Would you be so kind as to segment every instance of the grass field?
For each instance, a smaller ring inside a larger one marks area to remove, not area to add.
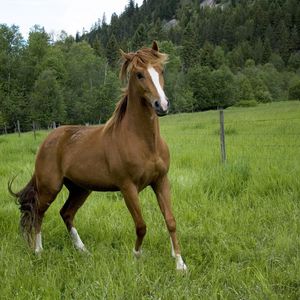
[[[58,212],[68,194],[64,189],[47,212],[43,226],[44,251],[41,257],[37,257],[30,252],[18,231],[19,212],[7,190],[7,180],[19,173],[14,183],[15,190],[23,187],[31,177],[36,150],[47,132],[39,132],[35,141],[32,133],[22,134],[21,139],[16,135],[0,136],[0,169],[1,183],[0,230],[1,234],[0,253],[0,299],[300,299],[300,102],[280,102],[249,108],[230,108],[225,111],[225,122],[227,161],[225,165],[220,164],[218,112],[214,111],[193,114],[171,115],[161,119],[161,131],[169,145],[172,157],[170,176],[172,186],[173,206],[177,221],[179,237],[183,256],[189,268],[185,275],[175,272],[175,264],[170,255],[169,238],[154,196],[148,189],[141,193],[141,203],[148,230],[144,243],[142,259],[136,262],[132,255],[135,233],[133,223],[122,199],[117,193],[93,193],[77,215],[76,226],[91,255],[85,255],[75,252],[64,225]]]

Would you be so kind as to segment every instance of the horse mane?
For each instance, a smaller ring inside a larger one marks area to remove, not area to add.
[[[116,107],[110,119],[106,122],[105,127],[106,130],[111,129],[119,124],[123,118],[125,114],[127,106],[128,95],[126,90],[126,92],[121,99],[117,102]]]
[[[119,76],[122,81],[126,80],[127,76],[131,71],[131,70],[135,68],[142,67],[147,68],[148,65],[156,66],[158,65],[162,65],[166,64],[168,59],[168,55],[155,50],[150,48],[142,48],[136,52],[124,53],[121,49],[121,54],[123,59],[123,63],[120,72]],[[123,118],[125,114],[127,108],[128,96],[128,85],[124,90],[123,96],[119,102],[117,102],[116,107],[111,117],[104,126],[106,130],[113,128],[119,124]]]

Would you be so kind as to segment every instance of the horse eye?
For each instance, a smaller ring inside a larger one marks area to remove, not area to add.
[[[145,76],[141,73],[139,71],[136,75],[138,79],[143,79],[144,77]]]

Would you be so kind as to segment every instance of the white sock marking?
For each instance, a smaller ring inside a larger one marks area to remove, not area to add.
[[[86,251],[85,245],[83,243],[75,227],[72,227],[70,231],[70,234],[74,245],[76,249],[83,251]]]
[[[165,112],[168,108],[168,101],[164,92],[160,84],[159,80],[159,76],[158,72],[152,67],[149,67],[148,70],[149,73],[154,85],[156,88],[159,95],[160,99],[159,98],[162,107]]]
[[[135,248],[133,248],[133,253],[135,257],[135,258],[139,259],[141,257],[142,253],[142,249],[140,249],[137,251],[136,252]]]
[[[171,238],[170,236],[171,250],[171,254],[174,259],[176,257],[174,248],[173,243]]]
[[[176,260],[176,269],[182,271],[186,271],[187,269],[187,267],[182,258],[180,254],[177,254],[175,258]]]
[[[35,241],[35,253],[38,254],[41,252],[42,252],[43,249],[42,244],[42,239],[41,232],[40,232],[36,234]]]

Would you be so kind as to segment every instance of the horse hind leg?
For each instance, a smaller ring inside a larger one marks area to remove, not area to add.
[[[69,195],[67,200],[61,209],[60,214],[68,230],[75,248],[80,251],[87,251],[87,250],[78,233],[73,223],[74,217],[78,210],[83,204],[91,192],[82,188],[69,181],[66,181],[65,184],[69,191]]]
[[[34,248],[35,253],[38,254],[43,250],[42,244],[41,229],[43,218],[46,211],[54,200],[59,190],[54,192],[41,188],[42,187],[37,188],[37,182],[35,174],[27,185],[23,189],[17,193],[12,192],[11,188],[12,182],[9,185],[9,190],[11,194],[17,198],[17,200],[21,214],[20,223],[20,227],[22,232],[30,247]]]
[[[49,207],[51,203],[55,200],[57,193],[39,193],[38,197],[39,201],[37,208],[36,214],[35,227],[34,250],[36,254],[37,254],[41,253],[43,249],[42,242],[42,238],[41,229],[44,216],[46,211]]]

